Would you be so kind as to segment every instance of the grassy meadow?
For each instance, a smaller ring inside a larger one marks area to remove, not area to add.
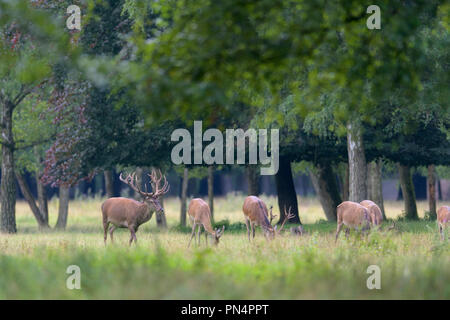
[[[254,243],[248,243],[241,207],[245,196],[238,194],[215,200],[215,219],[217,225],[226,224],[226,229],[219,246],[205,245],[205,237],[201,236],[201,245],[187,248],[191,227],[179,228],[179,199],[165,199],[165,207],[169,228],[165,231],[157,230],[155,216],[138,230],[138,246],[128,247],[129,233],[125,228],[115,231],[115,243],[104,246],[103,239],[100,206],[104,198],[90,198],[71,201],[68,225],[66,232],[39,232],[27,204],[22,201],[17,204],[18,233],[14,235],[0,235],[0,299],[259,299],[450,299],[450,247],[448,241],[440,242],[435,221],[404,222],[401,218],[396,223],[396,228],[388,232],[372,231],[366,240],[353,235],[347,240],[342,232],[338,244],[334,244],[335,223],[326,223],[319,203],[313,198],[299,198],[300,215],[307,234],[301,237],[286,233],[270,242],[265,240],[259,228]],[[66,270],[69,265],[78,265],[81,270],[81,290],[69,290],[66,286]],[[378,265],[381,270],[381,290],[369,290],[365,284],[370,275],[366,272],[368,265]],[[387,218],[396,219],[402,214],[402,202],[386,202]],[[55,223],[58,203],[56,198],[49,203],[51,226]],[[427,206],[426,202],[418,202],[418,209],[423,218]],[[276,198],[262,197],[267,204],[273,204],[276,215]]]

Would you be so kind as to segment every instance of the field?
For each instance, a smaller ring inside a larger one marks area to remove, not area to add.
[[[40,232],[25,202],[17,203],[18,235],[0,235],[0,299],[253,299],[424,299],[450,299],[450,248],[448,241],[440,242],[437,234],[435,221],[406,222],[400,219],[396,224],[396,229],[388,232],[372,231],[366,240],[353,234],[347,241],[342,233],[336,246],[334,242],[335,224],[323,221],[322,209],[315,199],[299,198],[300,215],[305,225],[306,235],[298,237],[286,233],[271,242],[266,241],[258,228],[255,243],[248,243],[241,207],[244,196],[239,194],[216,199],[215,221],[227,226],[219,246],[206,246],[204,235],[200,247],[186,248],[191,227],[183,229],[176,226],[179,216],[179,200],[166,198],[165,205],[169,228],[166,232],[157,230],[154,217],[139,229],[137,246],[128,247],[129,232],[124,229],[115,231],[115,244],[104,247],[99,207],[104,199],[92,198],[71,201],[68,227],[65,232]],[[66,286],[66,270],[69,265],[78,265],[81,270],[81,290],[69,290]],[[369,290],[366,285],[368,265],[378,265],[381,270],[381,289]],[[402,214],[402,202],[386,202],[387,218],[396,219]],[[50,205],[51,225],[56,221],[57,200],[51,200]],[[419,212],[423,215],[428,205],[424,202],[418,202]],[[276,206],[276,198],[262,197],[267,202]]]

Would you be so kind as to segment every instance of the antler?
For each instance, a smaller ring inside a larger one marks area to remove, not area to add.
[[[284,207],[285,218],[284,219],[281,225],[279,230],[277,231],[278,235],[282,230],[286,222],[290,219],[294,218],[295,216],[295,215],[291,213],[291,208],[290,206],[288,212],[286,212],[286,208]]]
[[[159,174],[159,178],[156,169],[152,169],[151,174],[148,174],[149,178],[150,177],[153,190],[153,197],[157,197],[161,196],[169,191],[170,187],[166,178],[164,174],[163,176],[160,170],[158,170]],[[162,187],[160,187],[160,183],[163,178],[164,178],[164,183]]]
[[[134,171],[133,173],[126,175],[128,176],[124,179],[121,172],[119,178],[120,180],[125,183],[129,186],[136,192],[142,195],[142,196],[151,195],[142,191],[141,191],[137,183],[136,182],[136,174]]]
[[[168,192],[169,190],[169,185],[167,181],[165,176],[163,176],[159,169],[159,177],[154,169],[152,169],[152,172],[149,176],[151,180],[152,187],[154,192],[147,192],[147,185],[145,185],[146,192],[141,191],[136,181],[136,173],[128,174],[126,178],[124,179],[121,172],[119,178],[120,180],[130,186],[134,191],[138,193],[144,197],[158,197]],[[159,188],[159,184],[163,177],[164,177],[164,184],[162,188]]]
[[[276,216],[277,218],[277,215],[273,215],[272,211],[273,207],[274,206],[270,206],[269,213],[270,224],[272,225],[272,221],[273,221]]]

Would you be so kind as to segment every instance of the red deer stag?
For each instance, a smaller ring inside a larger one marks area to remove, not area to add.
[[[440,235],[442,240],[444,240],[444,230],[450,222],[450,207],[448,206],[443,206],[439,208],[437,212],[437,219],[439,231]]]
[[[272,213],[272,206],[269,213],[265,204],[262,200],[255,196],[248,196],[244,201],[243,207],[243,211],[248,235],[248,239],[250,242],[250,228],[254,239],[255,235],[255,229],[257,225],[261,226],[263,230],[266,239],[273,239],[275,235],[280,233],[286,221],[294,217],[294,215],[290,213],[290,207],[289,209],[289,213],[285,213],[285,218],[279,230],[277,232],[277,226],[273,227],[271,223],[275,216]],[[270,217],[270,222],[269,220],[269,215]]]
[[[161,196],[169,191],[169,185],[165,177],[159,170],[159,174],[154,170],[149,174],[154,192],[142,192],[136,182],[135,173],[130,174],[124,179],[120,173],[120,180],[130,186],[136,192],[142,196],[143,200],[142,202],[127,198],[120,197],[110,198],[105,201],[102,205],[102,209],[104,233],[104,240],[106,245],[108,228],[111,240],[113,243],[113,233],[116,228],[128,228],[131,234],[129,245],[133,240],[137,243],[136,233],[140,225],[150,220],[154,212],[164,212],[159,200]],[[164,176],[164,183],[161,188],[160,183]],[[112,224],[110,228],[108,226]]]
[[[368,209],[361,205],[357,203],[349,201],[346,201],[337,206],[337,229],[335,238],[335,242],[337,242],[338,237],[343,225],[345,225],[346,229],[345,233],[347,238],[351,227],[353,229],[360,229],[361,231],[365,231],[370,229],[370,220],[369,213]]]
[[[190,201],[188,211],[189,217],[192,223],[192,232],[191,237],[189,241],[188,248],[190,245],[192,240],[195,235],[195,229],[198,225],[198,245],[200,245],[200,241],[201,227],[203,226],[205,233],[205,240],[207,245],[207,239],[208,233],[212,235],[214,239],[214,244],[217,245],[221,236],[222,236],[225,228],[224,225],[221,230],[219,229],[214,230],[211,224],[211,215],[209,205],[203,200],[199,198],[195,198]]]
[[[360,204],[368,209],[369,213],[370,220],[372,224],[372,225],[376,226],[380,225],[383,220],[383,218],[381,210],[378,205],[374,202],[370,200],[364,200],[360,202]]]

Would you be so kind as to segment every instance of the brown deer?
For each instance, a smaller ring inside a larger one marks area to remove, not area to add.
[[[338,237],[343,225],[345,225],[346,229],[345,233],[347,238],[350,230],[350,228],[355,229],[359,229],[363,232],[370,229],[370,220],[369,213],[368,209],[358,203],[349,201],[346,201],[337,206],[337,229],[335,238],[335,242],[337,242]]]
[[[272,213],[272,206],[270,210],[270,215],[268,212],[267,207],[262,200],[255,196],[249,196],[244,199],[243,210],[248,235],[248,239],[250,242],[250,228],[254,239],[255,235],[255,229],[258,224],[263,230],[266,239],[273,239],[275,235],[280,233],[286,221],[294,217],[294,215],[290,213],[290,207],[289,212],[285,214],[285,218],[279,230],[277,232],[277,226],[273,227],[271,223],[275,216]],[[269,214],[270,216],[270,222],[269,220]]]
[[[190,247],[191,242],[195,234],[195,229],[198,225],[198,245],[200,245],[200,241],[201,229],[203,225],[205,232],[205,238],[206,244],[208,243],[207,239],[208,233],[213,236],[214,240],[214,244],[217,245],[221,236],[222,236],[225,228],[224,225],[221,230],[219,229],[214,230],[211,224],[211,215],[209,205],[203,200],[199,198],[195,198],[190,201],[188,209],[188,214],[190,219],[192,223],[192,232],[191,237],[189,241],[188,247]]]
[[[360,204],[368,209],[369,213],[369,215],[372,225],[377,226],[381,224],[383,220],[383,218],[381,210],[378,205],[374,202],[370,200],[364,200],[360,202]]]
[[[441,240],[444,240],[444,231],[450,222],[450,207],[448,206],[443,206],[439,208],[437,212],[437,217],[438,227],[441,238]]]
[[[163,176],[159,170],[159,175],[154,169],[149,175],[154,192],[142,192],[136,182],[135,173],[130,174],[124,179],[121,172],[119,179],[131,187],[136,192],[142,196],[143,202],[128,198],[116,197],[107,199],[102,205],[102,209],[104,233],[104,240],[106,245],[108,228],[111,240],[113,243],[113,233],[116,228],[128,228],[131,234],[129,245],[133,240],[137,243],[136,233],[140,225],[150,220],[155,211],[163,213],[165,211],[158,200],[161,196],[169,191],[169,185],[164,175],[164,183],[162,187],[160,185]],[[110,223],[111,227],[109,228]]]

